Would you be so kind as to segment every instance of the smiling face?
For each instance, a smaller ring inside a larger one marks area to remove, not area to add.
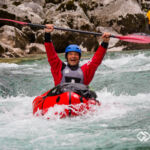
[[[80,56],[78,52],[68,52],[67,57],[68,64],[71,66],[75,66],[79,64]]]

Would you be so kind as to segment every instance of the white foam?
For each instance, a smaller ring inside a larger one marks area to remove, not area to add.
[[[56,149],[61,146],[65,149],[72,146],[73,148],[79,146],[81,150],[82,145],[96,145],[97,143],[104,144],[102,143],[108,144],[104,141],[107,139],[113,143],[118,140],[118,135],[122,137],[124,132],[130,134],[124,137],[130,138],[130,136],[134,137],[137,142],[136,135],[131,134],[131,128],[126,127],[121,130],[117,130],[116,131],[117,126],[124,126],[134,122],[134,121],[138,121],[139,113],[141,117],[149,114],[150,98],[150,94],[146,91],[132,95],[126,94],[115,95],[113,92],[109,92],[106,87],[104,89],[97,91],[98,97],[97,99],[101,102],[101,107],[96,107],[96,111],[93,113],[88,113],[85,115],[72,118],[60,119],[59,117],[51,116],[54,118],[49,120],[45,117],[37,117],[33,116],[32,111],[32,102],[35,97],[30,97],[26,95],[18,95],[14,98],[13,96],[5,98],[0,97],[0,138],[4,141],[0,141],[1,149],[11,149],[12,143],[16,149],[20,149],[20,147],[24,147],[28,145],[27,149],[33,147],[33,149],[42,149],[45,144],[47,150],[47,147],[51,147],[52,149]],[[145,55],[142,52],[137,54],[125,55],[116,56],[116,59],[107,58],[103,61],[102,66],[103,71],[100,71],[106,73],[111,76],[113,72],[137,71],[148,70],[150,66],[150,61],[149,56]],[[37,74],[42,75],[44,70],[48,75],[47,80],[49,77],[49,66],[44,65],[32,64],[30,65],[26,64],[22,65],[14,64],[7,64],[3,63],[5,64],[0,64],[0,68],[11,70],[10,74],[17,73],[39,73]],[[55,109],[49,109],[49,115],[53,115],[57,111],[61,111],[63,107],[58,107]],[[149,126],[145,126],[145,122],[136,124],[137,128],[143,127],[144,128]],[[97,71],[96,76],[97,79],[101,77]],[[80,63],[83,64],[90,60],[85,60]],[[96,80],[96,84],[100,84],[100,81]],[[98,142],[95,144],[95,138]],[[45,74],[41,77],[45,78]],[[120,143],[123,141],[119,140],[118,142]],[[20,141],[24,141],[23,145]],[[111,127],[116,127],[116,128],[111,129]],[[130,130],[129,132],[125,130],[124,129]],[[112,68],[112,70],[106,68]],[[117,81],[120,82],[119,78]]]
[[[6,63],[0,63],[0,68],[18,68],[20,66],[17,64],[10,63],[12,64]]]

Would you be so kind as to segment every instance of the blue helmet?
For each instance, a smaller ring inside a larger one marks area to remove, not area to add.
[[[81,50],[78,45],[74,44],[70,44],[72,45],[67,46],[65,50],[66,55],[68,52],[78,52],[81,56]]]

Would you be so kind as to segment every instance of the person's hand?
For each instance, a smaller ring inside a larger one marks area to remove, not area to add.
[[[103,42],[104,42],[108,43],[110,39],[111,34],[106,32],[104,32],[102,36]]]
[[[53,31],[54,29],[54,25],[52,24],[46,24],[46,28],[45,29],[44,28],[45,32],[49,33]]]

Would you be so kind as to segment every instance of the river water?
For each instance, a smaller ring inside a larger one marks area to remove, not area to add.
[[[32,116],[32,100],[38,95],[40,95],[53,87],[53,80],[50,72],[50,68],[46,59],[23,62],[19,64],[13,64],[1,63],[0,66],[0,150],[78,150],[150,150],[150,51],[134,51],[130,52],[108,52],[104,60],[98,69],[94,78],[90,86],[98,94],[98,100],[103,104],[93,114],[89,113],[81,117],[69,118],[64,119],[54,118],[48,121],[46,118],[36,117]],[[85,63],[89,60],[88,58],[81,61],[81,65]],[[93,56],[90,54],[89,58]]]

